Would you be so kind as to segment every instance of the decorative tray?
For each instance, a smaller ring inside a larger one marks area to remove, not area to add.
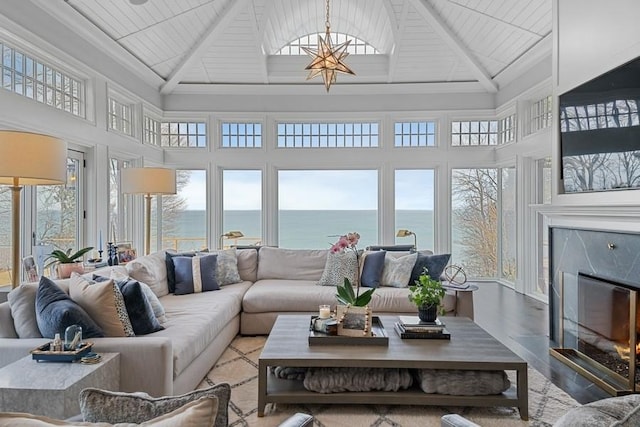
[[[74,362],[79,360],[91,351],[93,343],[91,342],[84,342],[78,349],[71,351],[48,351],[52,343],[47,343],[30,351],[33,360],[39,361],[60,362]]]
[[[373,336],[367,337],[360,337],[333,335],[328,335],[321,332],[314,331],[313,326],[314,321],[318,316],[312,316],[310,321],[308,342],[310,346],[317,345],[356,345],[379,346],[388,346],[388,341],[389,339],[384,327],[379,317],[374,315],[372,318],[372,332]]]

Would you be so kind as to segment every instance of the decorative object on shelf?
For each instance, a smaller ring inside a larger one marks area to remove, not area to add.
[[[417,316],[398,316],[398,322],[395,323],[395,329],[402,339],[450,339],[450,332],[445,328],[445,324],[437,317],[434,322],[424,322]]]
[[[413,236],[414,240],[413,251],[417,251],[417,237],[415,233],[415,232],[409,230],[403,229],[399,229],[396,235],[396,237],[404,237]]]
[[[444,276],[446,281],[451,285],[455,287],[469,287],[465,285],[467,281],[467,276],[463,268],[457,265],[450,265],[444,268]]]
[[[65,329],[65,333],[64,348],[65,351],[74,350],[81,346],[82,340],[82,326],[75,324],[69,326]]]
[[[122,169],[121,176],[122,193],[127,194],[144,194],[145,198],[145,255],[150,254],[151,238],[151,197],[154,195],[171,195],[176,194],[176,171],[172,169],[162,168],[140,167],[130,167]]]
[[[315,77],[321,74],[327,93],[331,85],[336,82],[337,72],[354,75],[356,74],[342,61],[350,54],[346,51],[352,40],[349,40],[334,47],[331,39],[330,18],[330,1],[326,0],[326,6],[325,37],[318,35],[317,49],[313,49],[302,46],[301,48],[312,58],[312,61],[305,69],[310,71],[307,80]]]
[[[347,305],[337,305],[336,316],[338,327],[337,332],[338,336],[368,337],[372,336],[372,310],[367,306],[362,307]]]
[[[38,281],[39,277],[34,257],[30,255],[23,258],[23,265],[27,281],[34,282]]]
[[[77,272],[81,274],[84,272],[84,266],[81,258],[87,253],[93,249],[93,247],[85,247],[72,254],[72,250],[70,247],[67,251],[55,250],[44,260],[52,260],[44,266],[46,268],[56,265],[57,277],[60,279],[69,278],[72,272]]]
[[[60,362],[73,362],[79,360],[90,352],[93,344],[92,342],[82,342],[79,347],[74,350],[53,351],[53,342],[49,342],[38,347],[30,351],[33,360],[39,361]]]
[[[317,345],[345,345],[356,346],[361,345],[388,346],[388,336],[379,316],[371,316],[371,334],[368,336],[363,336],[361,331],[356,331],[355,335],[339,335],[337,332],[337,320],[332,318],[326,321],[328,330],[327,332],[319,331],[315,328],[318,323],[318,317],[314,315],[311,318],[309,329],[309,335],[308,342],[310,346]]]
[[[16,288],[20,283],[20,259],[21,255],[20,246],[20,196],[23,185],[55,185],[64,184],[67,179],[67,146],[65,142],[59,139],[49,136],[33,133],[17,131],[0,131],[0,185],[9,185],[11,190],[11,209],[12,215],[11,232],[12,238],[10,247],[12,256],[11,272],[12,288]]]
[[[229,231],[221,235],[219,239],[219,249],[224,249],[223,246],[223,239],[236,239],[244,237],[244,234],[240,231],[235,230],[237,231]]]
[[[116,249],[118,264],[124,264],[137,258],[137,253],[130,242],[124,242],[122,243],[118,243],[115,245]]]
[[[107,263],[109,266],[118,265],[117,246],[113,243],[108,241],[107,246]]]
[[[438,308],[445,294],[445,290],[439,280],[435,280],[431,278],[426,267],[414,285],[409,286],[409,292],[408,299],[417,306],[419,319],[425,322],[434,322],[438,313]]]

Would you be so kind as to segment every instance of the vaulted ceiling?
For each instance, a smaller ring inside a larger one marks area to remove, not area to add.
[[[78,15],[67,24],[80,34],[103,32],[122,48],[122,54],[133,56],[139,67],[147,67],[162,79],[159,89],[166,94],[186,85],[277,85],[323,84],[317,79],[307,82],[304,67],[310,62],[307,56],[284,56],[274,55],[281,47],[303,35],[324,31],[325,0],[149,0],[141,5],[135,5],[126,0],[66,0],[56,7],[56,14]],[[379,55],[350,55],[345,61],[356,72],[355,76],[339,75],[337,84],[474,83],[480,90],[495,92],[506,83],[504,75],[517,75],[509,69],[519,68],[523,71],[535,61],[551,54],[551,0],[331,0],[331,30],[358,37],[378,49]],[[42,1],[40,7],[52,11],[53,7]]]

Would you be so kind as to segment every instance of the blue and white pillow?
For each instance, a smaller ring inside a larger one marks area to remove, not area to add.
[[[180,295],[219,290],[220,286],[216,278],[218,254],[211,255],[197,256],[192,257],[188,256],[177,256],[173,257],[173,261],[175,269],[175,295]]]

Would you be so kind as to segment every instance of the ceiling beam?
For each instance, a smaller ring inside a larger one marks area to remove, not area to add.
[[[255,0],[248,6],[252,29],[255,38],[256,58],[259,63],[260,72],[264,85],[269,83],[267,63],[267,56],[263,49],[262,38],[263,30],[262,32],[262,27],[266,21],[264,17],[259,24],[255,11]]]
[[[182,60],[171,73],[165,83],[161,86],[160,91],[164,95],[172,92],[180,82],[191,65],[202,58],[215,39],[237,15],[241,9],[247,7],[249,0],[228,0],[226,6],[213,22],[206,32],[189,50],[185,55]]]
[[[394,79],[396,67],[400,51],[400,47],[405,34],[406,25],[405,25],[408,14],[409,6],[409,2],[404,2],[400,22],[397,22],[395,18],[395,12],[389,1],[383,1],[389,15],[393,14],[393,20],[391,20],[393,30],[394,42],[392,51],[389,57],[389,61],[387,83],[392,83]]]
[[[436,33],[440,35],[447,44],[470,69],[478,81],[488,92],[495,93],[498,91],[498,86],[491,77],[479,61],[475,57],[470,50],[441,18],[428,0],[410,0],[418,12],[423,17]]]

